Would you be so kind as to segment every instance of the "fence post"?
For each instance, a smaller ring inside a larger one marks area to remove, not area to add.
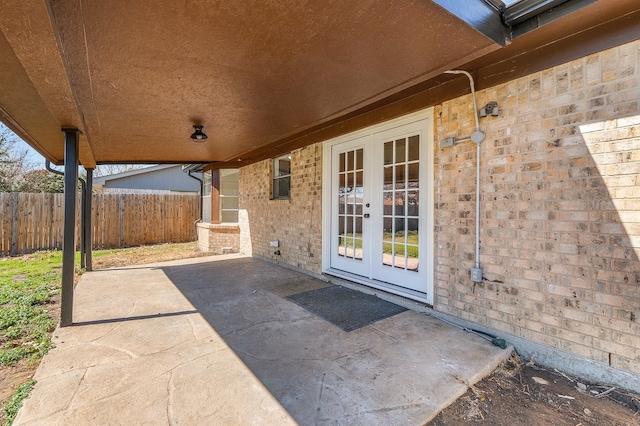
[[[119,209],[120,231],[120,247],[125,247],[125,236],[124,234],[125,230],[125,226],[124,219],[125,221],[124,212],[125,205],[124,198],[124,194],[120,194],[118,198],[119,200]]]
[[[19,215],[19,199],[18,201],[19,194],[17,193],[10,194],[11,206],[12,226],[11,249],[11,256],[16,256],[18,253],[18,247],[19,225],[20,218]]]

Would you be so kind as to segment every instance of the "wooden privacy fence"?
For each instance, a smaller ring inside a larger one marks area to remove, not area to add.
[[[196,237],[194,223],[199,217],[199,197],[194,195],[119,194],[92,194],[92,248],[102,249],[170,242],[181,242],[194,241]],[[0,193],[0,255],[5,256],[32,252],[41,249],[61,248],[62,244],[63,208],[64,194],[20,193]],[[80,229],[80,200],[78,200],[76,223],[76,245],[79,241]]]

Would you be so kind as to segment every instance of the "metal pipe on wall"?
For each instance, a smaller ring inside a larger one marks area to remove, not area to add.
[[[466,76],[469,80],[472,97],[475,122],[476,129],[470,138],[476,145],[476,192],[475,215],[475,269],[480,270],[480,157],[481,154],[480,145],[486,135],[480,129],[478,111],[476,99],[474,82],[473,78],[469,72],[462,70],[451,70],[444,73],[449,74],[461,74]],[[482,281],[482,272],[480,271],[480,276],[479,281]],[[472,270],[472,280],[474,275]]]

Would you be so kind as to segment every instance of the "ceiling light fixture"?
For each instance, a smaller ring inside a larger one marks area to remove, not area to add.
[[[194,130],[195,130],[193,134],[191,135],[191,139],[195,142],[201,143],[202,142],[206,141],[209,137],[202,131],[203,127],[202,125],[193,125]]]

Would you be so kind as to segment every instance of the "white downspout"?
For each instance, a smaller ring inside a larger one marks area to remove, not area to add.
[[[479,125],[479,120],[478,111],[475,93],[474,80],[469,72],[462,70],[452,70],[444,72],[447,74],[462,74],[467,76],[470,82],[470,86],[473,102],[474,115],[476,128],[470,138],[476,145],[476,191],[475,226],[475,269],[479,271],[480,277],[474,277],[474,271],[471,272],[472,281],[478,282],[482,282],[482,272],[480,269],[480,152],[480,144],[485,138],[485,133],[480,130]]]

